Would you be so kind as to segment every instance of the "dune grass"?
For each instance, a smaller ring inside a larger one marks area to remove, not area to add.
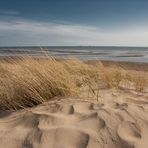
[[[80,96],[82,88],[86,87],[88,92],[89,93],[98,100],[100,95],[99,94],[100,86],[104,85],[104,88],[119,88],[120,84],[124,81],[131,83],[135,86],[135,91],[143,91],[147,85],[147,78],[144,74],[138,73],[133,77],[133,73],[130,73],[119,67],[107,68],[100,62],[95,65],[87,64],[77,59],[57,60],[51,57],[46,57],[46,59],[36,59],[29,57],[17,59],[0,60],[0,109],[4,109],[15,110],[27,107],[31,107],[49,100],[57,96]]]
[[[1,74],[0,81],[0,104],[1,108],[15,109],[20,108],[27,106],[32,106],[36,104],[38,104],[51,99],[52,98],[56,96],[75,95],[77,94],[77,88],[73,78],[68,71],[68,70],[65,69],[64,65],[59,62],[55,61],[54,59],[50,58],[46,60],[36,60],[32,58],[26,58],[18,61],[12,60],[11,63],[3,62],[0,63],[0,76]]]

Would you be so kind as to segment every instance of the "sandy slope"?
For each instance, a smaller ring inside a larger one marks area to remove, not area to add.
[[[68,99],[70,98],[49,102],[31,109],[22,111],[7,113],[9,112],[0,111],[0,148],[135,148],[148,148],[148,97],[144,96],[134,97],[137,95],[126,93],[112,94],[108,91],[103,93],[103,98],[98,103],[94,101],[82,101],[75,99]]]

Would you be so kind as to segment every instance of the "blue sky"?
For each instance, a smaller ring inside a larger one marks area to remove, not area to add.
[[[35,46],[33,45],[42,46],[61,46],[77,45],[108,46],[148,46],[148,0],[0,0],[0,46]]]

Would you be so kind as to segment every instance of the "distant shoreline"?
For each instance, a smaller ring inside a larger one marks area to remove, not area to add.
[[[124,61],[141,62],[148,63],[148,47],[140,47],[112,46],[49,46],[39,47],[34,46],[30,47],[25,47],[21,46],[23,47],[0,47],[0,58],[11,57],[15,57],[30,56],[35,57],[44,58],[47,56],[51,56],[57,58],[67,58],[72,57],[80,59],[84,61],[91,60],[120,61]]]
[[[75,47],[73,48],[78,47],[90,47],[92,48],[95,47],[93,48],[98,47],[116,47],[114,48],[118,47],[117,48],[121,47],[125,48],[129,47],[130,48],[148,48],[148,46],[108,46],[110,45],[106,46],[80,46],[82,45],[78,46],[79,45],[73,46],[56,46],[52,45],[54,46],[0,46],[0,48],[33,48],[31,47],[40,48],[45,48],[49,47],[53,48],[56,47],[54,48],[59,47],[63,47],[63,48],[67,47],[65,48],[70,47]]]

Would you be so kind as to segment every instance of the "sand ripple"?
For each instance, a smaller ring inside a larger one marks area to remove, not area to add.
[[[134,104],[123,103],[117,102],[112,102],[107,104],[103,103],[95,103],[80,101],[73,100],[71,101],[55,101],[38,106],[27,111],[21,111],[9,113],[0,112],[3,114],[0,118],[0,148],[147,148],[148,144],[148,116],[145,104],[139,106]]]

